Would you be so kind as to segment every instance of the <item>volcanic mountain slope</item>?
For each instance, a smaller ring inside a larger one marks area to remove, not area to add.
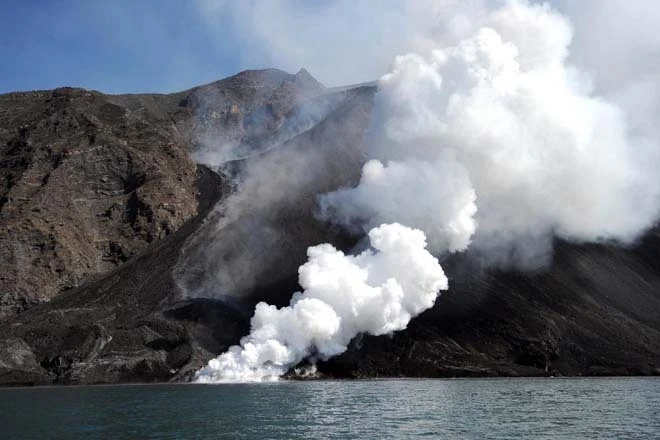
[[[366,337],[345,354],[321,365],[321,372],[342,377],[372,377],[398,375],[428,377],[538,375],[659,375],[660,368],[660,231],[654,230],[634,249],[621,249],[600,245],[581,246],[562,242],[556,242],[553,265],[548,270],[535,274],[526,274],[497,272],[478,275],[463,274],[450,280],[452,288],[439,299],[434,308],[414,320],[406,331],[389,338]]]
[[[375,90],[374,86],[327,90],[303,70],[295,75],[269,70],[245,72],[224,80],[177,94],[110,96],[78,89],[0,95],[0,155],[3,184],[0,214],[2,320],[0,324],[0,383],[83,383],[182,380],[248,332],[253,304],[261,299],[283,306],[297,287],[297,266],[304,262],[306,246],[329,241],[348,251],[359,240],[314,219],[316,195],[357,181],[364,156],[363,147]],[[634,250],[603,245],[581,246],[557,241],[553,266],[536,274],[472,271],[462,256],[444,262],[452,286],[434,308],[412,322],[408,330],[389,337],[364,337],[354,343],[346,354],[319,365],[323,374],[342,377],[585,374],[658,374],[660,362],[660,233],[652,230]]]
[[[200,148],[201,139],[212,137],[219,143],[237,143],[263,135],[264,130],[279,127],[300,101],[321,93],[324,88],[303,70],[296,76],[272,70],[260,72],[245,72],[225,80],[172,95],[136,95],[108,96],[97,92],[67,88],[48,91],[0,95],[0,317],[25,309],[33,304],[49,300],[60,292],[74,288],[94,276],[114,269],[154,242],[174,232],[198,213],[195,182],[199,171],[190,154]],[[257,118],[261,124],[250,123]]]

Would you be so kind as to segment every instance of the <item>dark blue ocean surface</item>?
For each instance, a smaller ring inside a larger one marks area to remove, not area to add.
[[[660,378],[600,378],[558,379],[483,379],[282,382],[269,384],[239,385],[152,385],[0,389],[0,439],[209,439],[400,439],[419,438],[476,439],[491,438],[503,439],[532,438],[553,439],[660,438]]]

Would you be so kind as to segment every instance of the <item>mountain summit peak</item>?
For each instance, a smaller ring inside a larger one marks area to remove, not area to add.
[[[301,68],[295,75],[296,81],[305,84],[309,85],[313,85],[317,87],[325,88],[321,83],[308,72],[305,68]]]

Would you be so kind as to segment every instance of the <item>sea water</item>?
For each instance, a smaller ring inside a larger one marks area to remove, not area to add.
[[[353,381],[286,381],[265,384],[85,386],[0,389],[0,439],[376,439],[442,438],[447,439],[644,439],[660,439],[660,378],[584,378],[520,379],[385,380]]]

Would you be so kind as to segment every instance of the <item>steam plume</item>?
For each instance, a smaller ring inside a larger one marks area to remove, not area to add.
[[[400,221],[426,231],[433,252],[464,250],[474,232],[472,250],[491,264],[537,267],[549,261],[552,235],[575,241],[615,240],[629,244],[654,223],[658,213],[660,187],[654,168],[658,158],[658,142],[642,133],[632,134],[622,108],[594,94],[586,76],[566,63],[572,35],[570,23],[547,5],[534,5],[524,1],[512,1],[483,17],[474,34],[449,47],[437,47],[424,54],[410,54],[397,57],[392,71],[381,79],[375,119],[372,126],[371,159],[383,161],[366,163],[360,185],[321,197],[321,216],[349,227],[360,225],[366,230],[381,222]],[[478,212],[471,204],[476,193]]]
[[[439,290],[447,290],[447,280],[438,262],[426,249],[425,235],[421,232],[398,224],[387,224],[371,230],[369,236],[373,250],[367,250],[356,256],[345,255],[327,243],[308,249],[309,261],[299,268],[299,281],[304,290],[294,294],[289,306],[280,309],[262,302],[257,305],[251,323],[251,333],[241,340],[241,345],[232,347],[197,373],[195,380],[201,382],[259,381],[276,379],[305,358],[311,357],[326,359],[345,351],[351,339],[361,333],[381,335],[404,329],[412,317],[433,306]]]

